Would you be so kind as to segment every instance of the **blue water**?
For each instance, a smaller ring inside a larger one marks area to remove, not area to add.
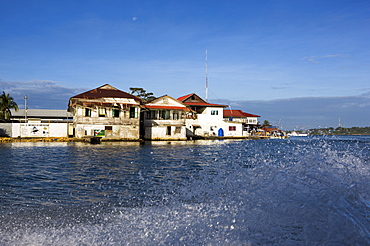
[[[292,138],[285,140],[239,140],[135,143],[116,142],[93,145],[82,143],[16,143],[0,144],[0,245],[370,245],[370,136],[345,136],[341,137],[324,137]]]

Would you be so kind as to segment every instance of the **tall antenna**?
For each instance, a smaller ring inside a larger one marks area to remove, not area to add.
[[[206,50],[206,83],[205,88],[206,98],[206,102],[208,102],[208,50]]]

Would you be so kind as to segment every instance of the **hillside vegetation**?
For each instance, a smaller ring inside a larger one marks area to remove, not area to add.
[[[311,135],[370,135],[370,127],[356,127],[348,128],[340,127],[336,128],[331,127],[327,128],[311,129],[307,132]]]

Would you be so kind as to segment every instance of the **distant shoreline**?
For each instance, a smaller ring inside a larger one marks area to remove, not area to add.
[[[370,127],[353,127],[349,128],[341,127],[333,128],[335,127],[329,127],[325,128],[317,128],[306,130],[300,130],[295,132],[300,133],[307,133],[310,135],[339,135],[343,136],[350,135],[356,136],[365,135],[370,135]]]
[[[309,136],[370,136],[370,134],[309,134]]]

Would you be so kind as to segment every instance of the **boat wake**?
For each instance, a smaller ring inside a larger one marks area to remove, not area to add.
[[[2,210],[0,226],[0,237],[1,245],[200,245],[366,245],[370,244],[369,163],[370,159],[369,142],[310,139],[308,140],[277,140],[214,142],[204,146],[190,145],[155,148],[151,146],[152,164],[146,169],[134,171],[137,178],[142,183],[136,183],[137,196],[127,196],[127,191],[114,186],[106,180],[106,189],[116,189],[116,199],[108,198],[97,203],[91,202],[87,205],[75,204],[52,204],[38,208],[8,208]],[[180,161],[172,154],[182,151],[188,158]],[[165,159],[154,154],[159,152],[173,157]],[[149,185],[159,185],[154,189],[149,189]],[[138,187],[147,187],[144,191]]]

